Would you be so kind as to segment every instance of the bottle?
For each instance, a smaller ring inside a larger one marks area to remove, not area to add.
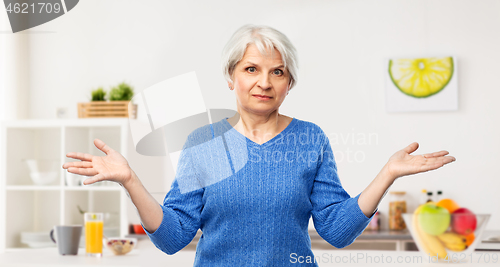
[[[433,196],[433,192],[427,192],[427,199],[426,203],[430,202],[434,202]]]
[[[406,192],[402,191],[390,191],[389,214],[389,230],[402,230],[407,229],[402,215],[407,212],[406,205],[406,195],[405,197]]]
[[[437,202],[439,202],[442,198],[443,200],[443,195],[441,190],[437,191],[436,203]]]
[[[420,204],[424,204],[426,203],[428,198],[427,197],[427,191],[426,189],[422,189],[421,192],[420,200]]]

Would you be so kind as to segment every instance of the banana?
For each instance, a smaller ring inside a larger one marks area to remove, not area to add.
[[[432,254],[426,243],[423,241],[420,235],[420,231],[418,225],[418,215],[422,206],[422,205],[418,207],[414,212],[412,220],[412,229],[415,235],[413,236],[417,239],[417,243],[421,245],[423,249],[426,253]]]
[[[465,244],[445,244],[446,248],[447,248],[452,251],[459,252],[464,250],[468,248],[467,247]]]
[[[436,236],[433,236],[427,233],[422,230],[418,221],[418,215],[421,209],[424,204],[422,204],[415,210],[413,218],[413,229],[416,234],[416,237],[421,241],[419,242],[422,246],[423,250],[431,256],[436,256],[440,259],[445,259],[447,256],[447,252],[444,246]]]
[[[453,251],[462,251],[466,249],[468,247],[466,243],[467,241],[465,236],[456,233],[450,232],[446,232],[448,233],[444,233],[437,236],[439,240],[443,243],[445,247]]]

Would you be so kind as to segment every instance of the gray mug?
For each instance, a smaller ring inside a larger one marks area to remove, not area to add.
[[[79,244],[83,225],[72,225],[70,226],[55,226],[50,232],[50,236],[53,242],[57,244],[59,252],[59,254],[64,255],[77,255],[78,253]],[[56,240],[53,235],[55,231],[56,235]]]

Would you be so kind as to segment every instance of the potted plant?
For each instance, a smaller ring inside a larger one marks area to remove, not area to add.
[[[111,117],[126,117],[136,119],[137,105],[131,102],[134,94],[134,88],[123,81],[116,86],[111,88],[112,89],[107,94],[102,87],[97,88],[91,92],[91,102],[85,103],[78,103],[78,112],[79,118]],[[106,100],[106,93],[108,96],[108,100]]]
[[[104,91],[103,87],[99,87],[91,92],[92,100],[90,101],[105,101],[106,92]]]
[[[109,94],[109,100],[112,101],[130,101],[132,98],[134,94],[133,88],[128,84],[124,82],[123,82],[112,88]]]

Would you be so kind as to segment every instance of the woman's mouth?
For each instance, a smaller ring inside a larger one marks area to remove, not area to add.
[[[261,100],[270,100],[272,97],[260,95],[252,95],[255,97]]]

